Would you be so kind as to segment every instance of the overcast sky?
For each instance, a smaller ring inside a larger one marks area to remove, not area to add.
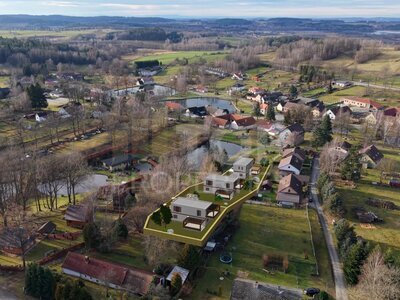
[[[63,1],[29,0],[25,1],[11,0],[0,0],[0,14],[31,14],[40,15],[57,14],[79,16],[97,16],[101,15],[116,16],[171,16],[194,17],[400,17],[400,0],[283,0],[241,0],[237,1],[229,0],[145,0],[138,1],[132,0],[67,0]]]

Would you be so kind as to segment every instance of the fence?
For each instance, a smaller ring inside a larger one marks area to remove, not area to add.
[[[67,233],[51,234],[47,234],[46,237],[47,238],[51,240],[76,240],[82,233],[81,231],[77,231],[79,232]]]
[[[85,246],[85,243],[83,242],[78,244],[77,244],[67,248],[61,250],[44,258],[39,261],[38,262],[39,265],[44,265],[48,263],[58,259],[64,256],[69,252],[71,251],[75,251],[81,249]]]

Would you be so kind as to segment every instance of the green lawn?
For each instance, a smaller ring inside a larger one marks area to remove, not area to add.
[[[239,271],[250,279],[286,286],[302,288],[315,285],[324,289],[326,285],[332,286],[331,279],[324,274],[320,277],[311,276],[316,272],[315,261],[312,252],[310,233],[306,217],[305,210],[284,209],[275,207],[268,207],[256,205],[243,204],[239,218],[240,226],[229,243],[227,250],[232,254],[233,260],[232,266],[223,264],[219,261],[219,254],[214,253],[207,264],[205,275],[198,281],[190,299],[225,299],[229,298],[232,283]],[[287,273],[276,271],[268,273],[263,271],[262,258],[263,254],[272,254],[289,255],[289,268]],[[222,296],[218,298],[209,294],[204,295],[206,290],[217,292],[221,285],[222,291]],[[326,267],[326,259],[322,259],[322,267]],[[228,277],[222,273],[227,270],[231,273]],[[318,226],[313,226],[317,233],[321,231]],[[322,248],[321,255],[325,252],[327,250]],[[309,255],[305,260],[305,253]],[[221,275],[225,280],[220,280]]]
[[[11,79],[7,76],[0,76],[0,88],[9,87],[10,83],[9,80]]]
[[[219,59],[223,58],[226,54],[226,53],[219,51],[175,51],[171,52],[166,52],[156,53],[135,59],[136,61],[159,60],[164,65],[169,64],[177,59],[183,59],[185,58],[189,60],[189,63],[193,63],[197,61],[201,58],[209,62]]]

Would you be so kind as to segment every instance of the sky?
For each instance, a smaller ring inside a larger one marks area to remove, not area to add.
[[[13,0],[0,0],[0,14],[24,14],[43,15],[58,14],[76,16],[133,16],[196,17],[240,17],[244,18],[257,17],[317,17],[321,18],[332,17],[338,18],[355,17],[400,17],[400,0],[291,0],[241,0],[237,1],[229,0],[142,0],[64,0],[60,1],[52,0],[29,0],[25,1]]]

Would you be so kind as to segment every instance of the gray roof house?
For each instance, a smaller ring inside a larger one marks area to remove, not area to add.
[[[204,181],[204,192],[222,196],[224,198],[231,199],[235,193],[236,189],[240,187],[240,176],[236,173],[227,176],[216,174],[211,174],[206,177]]]
[[[182,222],[185,228],[197,230],[202,231],[206,226],[210,219],[211,219],[218,215],[220,208],[218,205],[211,203],[213,202],[199,200],[196,196],[193,195],[189,197],[178,197],[172,201],[170,207],[172,214],[172,220]]]
[[[248,177],[250,174],[251,169],[254,164],[254,158],[242,157],[233,163],[233,169],[234,173],[238,174],[240,178],[244,179]]]
[[[283,205],[293,206],[297,206],[302,203],[303,193],[303,186],[302,182],[298,176],[294,174],[291,174],[286,176],[280,180],[277,192],[277,196],[276,198],[277,202]]]

